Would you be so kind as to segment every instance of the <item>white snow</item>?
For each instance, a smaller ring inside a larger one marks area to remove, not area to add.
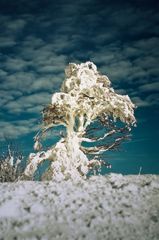
[[[75,182],[71,180],[56,182],[51,181],[47,182],[28,182],[6,183],[0,184],[0,228],[1,238],[6,240],[10,239],[25,240],[36,239],[47,240],[51,239],[72,240],[81,240],[79,239],[94,240],[116,240],[120,239],[125,240],[159,240],[159,176],[155,175],[122,176],[121,174],[111,174],[106,176],[94,176],[86,180],[80,180]]]

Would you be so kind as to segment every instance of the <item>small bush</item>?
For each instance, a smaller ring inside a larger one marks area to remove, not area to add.
[[[10,146],[8,146],[8,150],[5,155],[1,155],[0,158],[0,182],[15,182],[19,178],[21,177],[23,172],[22,161],[23,157],[21,153],[17,153],[16,155],[13,153],[15,152],[10,149]]]

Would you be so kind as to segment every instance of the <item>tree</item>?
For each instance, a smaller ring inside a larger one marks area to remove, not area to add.
[[[46,159],[52,161],[49,169],[45,176],[58,180],[70,178],[75,179],[86,175],[92,167],[101,165],[106,163],[100,159],[100,155],[106,151],[116,149],[124,139],[128,137],[131,128],[136,122],[134,115],[134,110],[135,106],[127,95],[122,95],[115,93],[107,76],[100,74],[97,70],[96,66],[91,62],[85,62],[87,63],[75,64],[73,63],[69,64],[65,71],[66,78],[62,85],[61,91],[52,95],[52,100],[50,104],[44,108],[42,113],[43,117],[43,125],[41,129],[35,137],[35,149],[39,151],[38,153],[30,155],[29,163],[25,171],[26,176],[32,176],[40,163]],[[40,141],[47,131],[58,125],[62,125],[66,127],[66,136],[61,138],[59,142],[46,151],[42,151],[42,145]],[[101,129],[105,129],[103,136],[100,137]],[[91,133],[96,132],[97,137],[92,137]],[[120,121],[123,125],[123,126],[116,124],[116,121]],[[85,146],[87,143],[94,144],[91,146]],[[109,138],[109,142],[105,140]]]

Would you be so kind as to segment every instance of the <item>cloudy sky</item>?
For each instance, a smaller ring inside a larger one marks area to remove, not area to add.
[[[143,173],[159,173],[159,144],[158,146],[159,131],[158,127],[159,113],[158,109],[159,103],[159,83],[158,79],[159,71],[158,65],[159,59],[159,6],[158,1],[149,0],[133,0],[129,1],[119,0],[104,1],[100,0],[82,0],[78,1],[68,0],[19,0],[15,1],[9,0],[0,0],[0,104],[1,108],[0,115],[0,131],[1,147],[5,137],[18,141],[22,143],[24,152],[31,151],[33,143],[33,137],[38,129],[41,116],[40,112],[45,105],[50,102],[50,98],[53,92],[59,91],[61,83],[64,79],[64,69],[69,62],[73,62],[78,63],[90,60],[94,62],[102,73],[107,75],[112,82],[112,86],[120,93],[129,95],[134,103],[139,107],[136,110],[136,116],[138,123],[137,128],[133,129],[131,141],[122,145],[121,152],[114,152],[108,156],[108,160],[112,163],[113,167],[112,171],[127,173],[138,173],[141,165]]]

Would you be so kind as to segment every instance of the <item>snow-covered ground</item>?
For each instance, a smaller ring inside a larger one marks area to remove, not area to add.
[[[159,240],[159,176],[155,175],[146,175],[134,176],[136,175],[123,176],[119,174],[111,174],[106,176],[94,176],[87,180],[83,180],[76,182],[69,181],[55,182],[32,182],[27,181],[14,183],[0,183],[0,239],[4,239],[11,240],[16,239],[21,240],[25,239],[30,240],[37,239],[55,240],[53,239],[72,240],[70,239],[78,240],[82,239],[95,240],[116,240],[123,239],[127,240],[131,239],[138,240]]]

